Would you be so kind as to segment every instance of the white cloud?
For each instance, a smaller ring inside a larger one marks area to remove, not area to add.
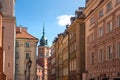
[[[74,16],[75,15],[62,15],[57,17],[59,27],[60,26],[67,26],[65,25],[70,24],[70,18]]]

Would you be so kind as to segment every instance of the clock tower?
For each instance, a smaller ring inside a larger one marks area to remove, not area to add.
[[[47,72],[47,62],[48,58],[50,55],[50,47],[48,47],[48,45],[47,41],[48,41],[45,36],[45,30],[43,25],[43,34],[40,40],[40,45],[38,47],[38,57],[37,64],[42,67],[42,71],[43,69],[42,74],[42,80],[47,80],[47,75],[48,77]]]

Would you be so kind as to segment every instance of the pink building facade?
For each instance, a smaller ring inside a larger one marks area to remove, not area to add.
[[[1,9],[3,17],[2,19],[3,33],[3,41],[4,39],[3,46],[3,54],[4,58],[3,62],[4,62],[3,68],[3,72],[6,74],[7,78],[7,80],[14,80],[14,73],[15,75],[14,70],[14,60],[15,46],[15,34],[16,20],[14,16],[14,6],[15,0],[0,0],[0,1],[2,5],[2,9]]]

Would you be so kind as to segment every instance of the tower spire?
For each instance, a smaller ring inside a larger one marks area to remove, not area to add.
[[[43,23],[43,36],[45,36],[45,32],[44,25]]]
[[[43,34],[40,40],[40,46],[47,46],[48,44],[47,45],[47,40],[45,36],[45,27],[43,23]]]

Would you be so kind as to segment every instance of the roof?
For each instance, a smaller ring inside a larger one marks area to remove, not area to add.
[[[21,27],[17,27],[16,30],[16,38],[19,39],[17,38],[22,39],[37,39],[37,38],[28,33],[26,28]]]

